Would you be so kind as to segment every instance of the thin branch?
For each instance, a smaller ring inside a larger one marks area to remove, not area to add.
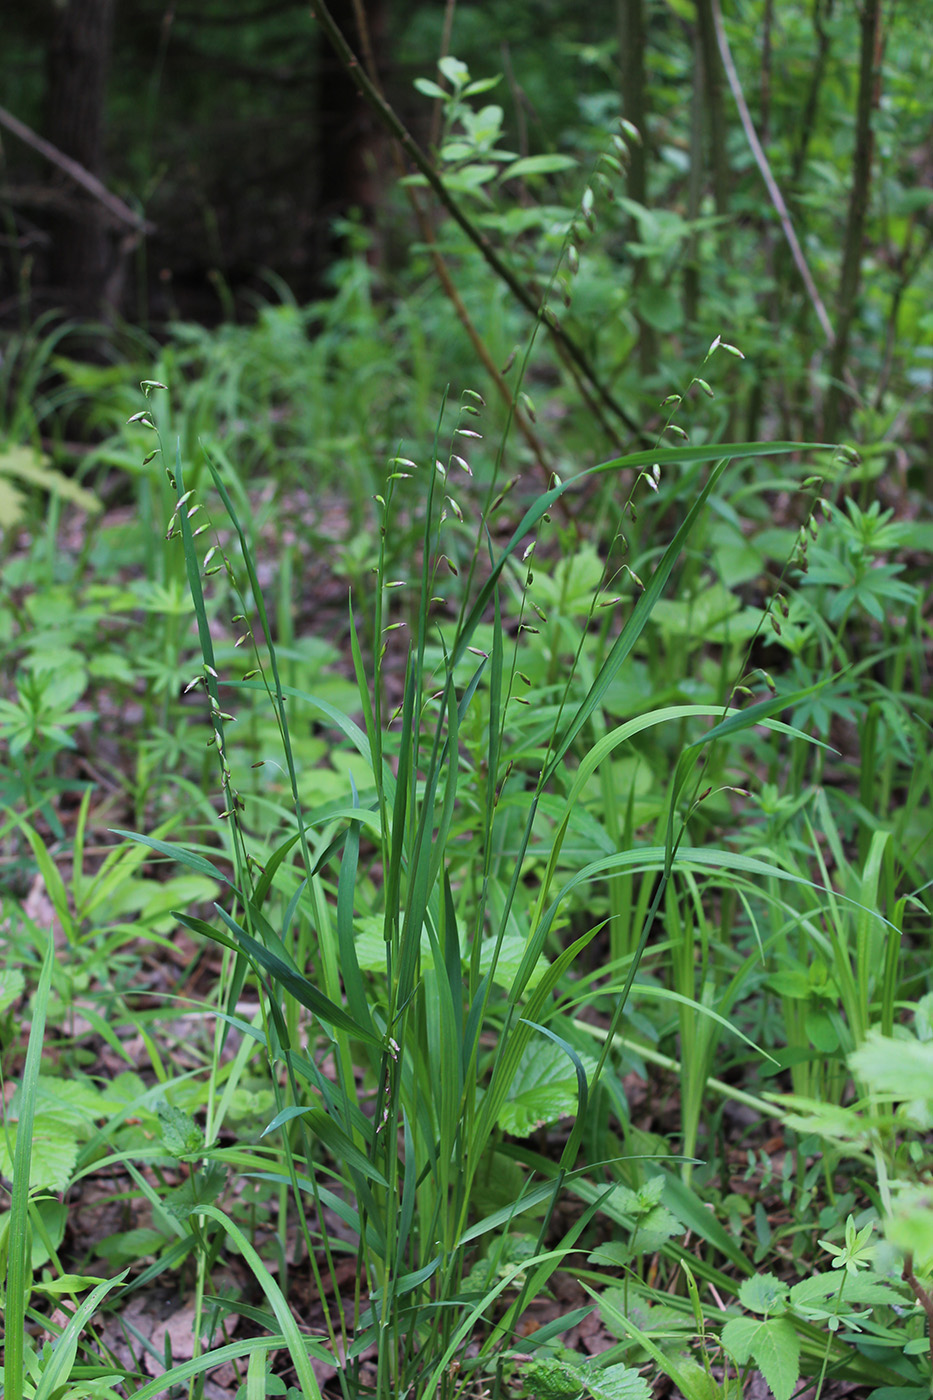
[[[829,346],[833,347],[836,342],[836,335],[823,302],[818,292],[796,233],[785,201],[778,186],[756,132],[744,95],[725,32],[719,0],[712,0],[712,11],[718,45],[729,85],[736,103],[745,135],[764,180],[771,201],[777,213],[792,255]]]
[[[479,251],[489,266],[530,314],[539,319],[556,342],[561,344],[605,405],[634,433],[642,435],[642,430],[600,380],[584,352],[560,326],[548,308],[539,306],[509,267],[501,259],[489,240],[464,213],[421,148],[373,83],[347,42],[323,0],[310,0],[311,12],[330,41],[347,73],[383,124],[422,175],[441,203]]]
[[[156,232],[156,226],[141,216],[108,190],[101,181],[83,166],[36,133],[6,110],[0,106],[0,125],[51,163],[59,168],[100,203],[120,222],[128,224],[136,230],[150,234]]]
[[[503,373],[499,370],[460,296],[445,260],[437,244],[431,220],[427,211],[422,208],[415,189],[406,184],[405,192],[418,225],[422,241],[427,248],[437,277],[466,333],[475,352],[489,375],[536,459],[549,478],[553,470],[543,444],[509,388]],[[362,0],[353,0],[355,17],[368,76],[380,98],[384,99],[380,78],[373,56],[371,37]],[[404,177],[405,169],[399,149],[395,144],[393,152],[399,178]],[[452,23],[453,3],[449,0],[447,16]],[[445,30],[445,44],[449,42],[449,34]]]

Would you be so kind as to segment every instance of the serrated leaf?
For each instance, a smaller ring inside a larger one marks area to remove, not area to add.
[[[204,1133],[190,1113],[163,1102],[157,1106],[157,1113],[163,1145],[170,1154],[179,1158],[200,1152],[204,1145]]]
[[[754,1313],[775,1315],[784,1311],[784,1301],[788,1293],[788,1285],[769,1273],[749,1277],[742,1282],[739,1291],[739,1299],[743,1307]]]
[[[860,1305],[869,1306],[889,1304],[898,1301],[899,1295],[886,1278],[865,1272],[847,1276],[845,1280],[844,1307]],[[815,1303],[825,1302],[839,1296],[840,1276],[838,1271],[823,1271],[797,1283],[789,1291],[790,1306],[802,1308]]]
[[[611,1241],[597,1247],[587,1258],[587,1263],[591,1265],[599,1265],[612,1268],[623,1268],[631,1261],[632,1255],[631,1247],[618,1241]]]
[[[717,1380],[715,1376],[709,1372],[693,1357],[681,1354],[678,1358],[678,1374],[677,1385],[684,1400],[722,1400],[724,1388]]]
[[[527,1136],[537,1128],[574,1113],[579,1102],[576,1076],[572,1063],[557,1045],[544,1041],[531,1043],[523,1053],[507,1098],[499,1112],[497,1122],[502,1131],[518,1136]],[[589,1081],[595,1068],[592,1057],[580,1055]]]
[[[668,1240],[684,1233],[685,1227],[682,1221],[664,1205],[650,1204],[667,1185],[665,1178],[659,1176],[650,1179],[636,1192],[621,1184],[615,1185],[603,1202],[602,1209],[607,1216],[631,1230],[631,1238],[625,1247],[628,1258],[634,1253],[652,1253]]]
[[[722,1344],[740,1367],[754,1360],[776,1400],[789,1400],[799,1378],[800,1341],[793,1325],[787,1317],[763,1319],[742,1317],[732,1319],[724,1326],[721,1338]]]
[[[0,1013],[6,1010],[18,1000],[25,990],[25,981],[23,973],[17,969],[8,969],[0,970]]]
[[[583,1394],[583,1383],[580,1371],[567,1363],[553,1357],[534,1361],[522,1369],[522,1380],[525,1391],[535,1396],[537,1400],[575,1400]]]
[[[78,1142],[72,1125],[52,1113],[36,1113],[33,1125],[29,1175],[29,1189],[43,1188],[60,1192],[67,1189],[77,1158]],[[10,1123],[0,1138],[0,1175],[9,1179],[13,1177],[13,1164],[18,1124]]]
[[[175,1219],[181,1221],[202,1210],[205,1206],[213,1204],[226,1184],[226,1171],[222,1164],[215,1162],[210,1162],[205,1170],[193,1174],[179,1187],[167,1192],[161,1203],[164,1210]]]
[[[634,1251],[644,1254],[653,1254],[668,1240],[684,1234],[684,1227],[671,1212],[662,1206],[657,1206],[644,1213],[638,1215],[632,1237],[632,1247]]]
[[[659,1205],[665,1184],[664,1178],[660,1175],[656,1175],[643,1183],[634,1193],[634,1207],[639,1213],[648,1211]]]
[[[26,502],[26,496],[0,475],[0,529],[9,529],[18,524],[24,514]]]
[[[595,1400],[650,1400],[651,1389],[647,1381],[634,1369],[623,1364],[616,1364],[598,1370],[587,1367],[584,1371],[584,1379],[588,1394]]]
[[[11,477],[63,497],[89,513],[97,513],[101,508],[101,502],[89,492],[83,489],[62,472],[48,466],[49,458],[32,447],[16,445],[5,447],[0,453],[0,477]]]
[[[37,1082],[35,1097],[37,1111],[66,1123],[73,1134],[84,1127],[85,1135],[89,1134],[95,1121],[109,1116],[111,1111],[100,1091],[93,1084],[81,1079],[67,1079],[41,1076]],[[12,1114],[18,1117],[20,1102],[20,1089],[17,1088],[10,1105]]]
[[[933,1103],[933,1042],[924,1043],[915,1039],[897,1039],[885,1036],[876,1031],[869,1031],[862,1045],[848,1057],[848,1065],[854,1075],[872,1088],[875,1093],[903,1102],[917,1100]]]

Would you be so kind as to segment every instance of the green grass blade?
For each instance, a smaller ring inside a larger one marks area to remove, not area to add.
[[[305,977],[270,950],[249,935],[218,907],[218,912],[235,934],[241,948],[255,965],[262,967],[279,985],[323,1022],[346,1031],[353,1037],[370,1045],[381,1047],[383,1041],[371,1030],[366,1028],[320,991]]]
[[[174,861],[187,866],[198,873],[208,876],[233,887],[233,882],[218,869],[212,862],[176,843],[169,843],[143,834],[115,828],[110,830],[112,834],[147,847]]]
[[[323,1400],[310,1361],[307,1341],[301,1334],[282,1291],[251,1243],[235,1223],[218,1206],[210,1205],[204,1208],[202,1214],[217,1221],[243,1256],[269,1302],[286,1342],[304,1400]]]
[[[51,932],[32,1009],[33,1015],[20,1089],[20,1110],[13,1161],[5,1319],[5,1396],[10,1400],[21,1400],[24,1392],[25,1332],[25,1311],[31,1288],[31,1234],[29,1226],[29,1182],[33,1129],[44,1033],[55,951]]]
[[[555,747],[541,780],[543,785],[547,783],[562,761],[568,750],[597,707],[643,631],[667,583],[674,566],[713,489],[718,483],[728,464],[728,458],[723,458],[714,467],[652,574],[650,579],[599,671],[587,695],[577,709]]]
[[[74,1312],[54,1344],[51,1357],[42,1372],[40,1381],[35,1391],[34,1400],[51,1400],[60,1395],[69,1379],[83,1328],[92,1317],[106,1294],[123,1282],[129,1272],[128,1267],[119,1275],[98,1285]],[[6,1395],[12,1397],[14,1392],[8,1388]]]
[[[360,1025],[372,1032],[372,1020],[364,984],[357,957],[353,926],[353,913],[360,844],[360,823],[354,820],[346,832],[338,882],[336,920],[337,936],[340,959],[340,972],[350,1013]],[[358,805],[355,784],[353,788],[354,806]]]

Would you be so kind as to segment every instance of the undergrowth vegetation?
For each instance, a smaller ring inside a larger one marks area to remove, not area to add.
[[[590,98],[566,152],[511,153],[492,85],[449,57],[419,91],[440,106],[437,165],[406,180],[419,211],[435,180],[462,218],[427,224],[404,272],[379,274],[353,228],[330,296],[303,308],[280,285],[248,324],[176,325],[161,342],[85,329],[99,353],[79,359],[69,328],[42,323],[8,341],[0,379],[2,519],[0,854],[4,1395],[49,1400],[192,1394],[409,1397],[737,1398],[758,1371],[777,1400],[847,1382],[883,1400],[929,1396],[933,1307],[931,875],[930,520],[920,407],[903,386],[925,386],[924,313],[909,277],[892,305],[872,286],[854,369],[896,321],[876,393],[859,397],[849,424],[860,450],[820,442],[829,378],[814,364],[777,272],[763,285],[746,225],[733,258],[722,257],[718,213],[639,205],[623,192],[637,132]],[[186,1313],[185,1329],[153,1328],[144,1300],[158,1290]],[[810,254],[827,258],[832,212],[813,195]],[[910,201],[890,171],[892,217],[911,246]],[[533,306],[500,297],[493,250]],[[74,437],[82,441],[80,481],[61,470]]]

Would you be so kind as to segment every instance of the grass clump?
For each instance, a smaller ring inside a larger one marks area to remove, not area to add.
[[[71,389],[100,394],[88,478],[126,467],[132,513],[59,550],[57,512],[10,561],[0,644],[10,679],[0,713],[11,762],[1,776],[5,965],[0,982],[0,1049],[10,1085],[0,1151],[10,1206],[0,1225],[6,1269],[4,1385],[11,1395],[152,1396],[185,1384],[196,1395],[229,1363],[231,1394],[400,1398],[558,1395],[641,1400],[663,1376],[688,1400],[740,1394],[753,1368],[782,1400],[805,1378],[851,1380],[890,1399],[927,1393],[932,1251],[928,1235],[930,825],[928,523],[871,498],[877,471],[850,451],[781,441],[716,442],[730,415],[707,380],[743,357],[718,336],[685,390],[664,400],[645,446],[593,462],[592,423],[625,422],[640,404],[627,366],[617,395],[598,353],[541,311],[555,358],[542,370],[495,367],[515,326],[498,317],[480,354],[497,401],[463,389],[425,426],[434,377],[419,317],[378,303],[362,258],[347,265],[332,302],[262,308],[254,326],[177,330],[131,404],[110,367],[55,366]],[[506,165],[494,112],[484,136],[467,71],[448,64],[446,173],[486,197],[489,236],[519,235],[529,278],[558,246],[568,295],[596,197],[509,221],[507,180],[554,175],[566,162]],[[642,280],[638,319],[604,327],[612,356],[671,311],[660,262]],[[160,1286],[187,1298],[185,1344],[136,1323],[130,1304]],[[596,305],[610,277],[609,255],[595,251],[580,286]],[[464,225],[442,250],[463,267],[481,254]],[[324,495],[343,500],[338,549],[319,521]],[[81,1234],[77,1203],[100,1190],[96,1229]],[[488,286],[473,278],[458,324],[469,327]]]

